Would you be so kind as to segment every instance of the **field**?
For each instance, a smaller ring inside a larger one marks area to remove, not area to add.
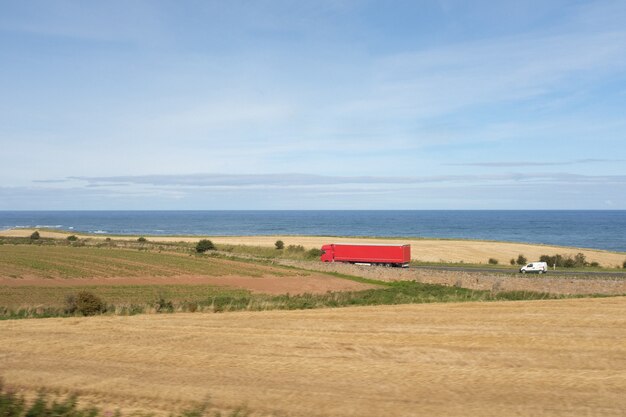
[[[517,258],[518,254],[523,254],[530,260],[538,260],[541,255],[552,255],[556,254],[571,255],[582,252],[589,262],[597,262],[604,267],[621,267],[626,259],[626,253],[620,253],[597,250],[555,246],[502,242],[460,240],[418,239],[345,238],[306,236],[216,236],[209,238],[215,243],[225,245],[238,245],[259,246],[271,248],[278,239],[283,240],[286,245],[301,245],[307,249],[319,248],[324,244],[348,241],[358,243],[407,243],[412,245],[412,258],[417,261],[426,262],[463,263],[486,264],[490,258],[497,259],[500,264],[506,265],[511,258]],[[149,237],[150,241],[169,242],[195,242],[203,237],[184,237],[180,236],[160,237]],[[0,236],[25,237],[34,231],[29,229],[0,231]],[[50,231],[41,231],[41,236],[48,237],[65,238],[69,233]],[[138,238],[129,236],[111,236],[111,238],[120,240]],[[85,235],[77,236],[104,239],[104,236]]]
[[[363,278],[359,276],[260,263],[256,261],[226,259],[219,255],[196,255],[171,252],[148,251],[143,244],[130,248],[75,246],[53,241],[40,241],[36,244],[0,244],[0,319],[71,316],[95,313],[125,315],[133,314],[196,311],[220,312],[245,310],[254,311],[278,309],[304,309],[361,305],[375,305],[467,301],[481,301],[559,298],[561,296],[533,291],[499,291],[477,290],[412,281],[390,281]],[[84,290],[100,299],[97,309],[90,313],[75,309],[72,301]]]
[[[544,416],[623,416],[626,404],[626,298],[619,298],[367,307],[298,311],[245,312],[224,314],[178,314],[5,321],[0,323],[0,372],[13,387],[31,394],[43,386],[59,394],[77,391],[85,401],[95,402],[109,411],[119,407],[124,413],[153,412],[161,415],[180,410],[208,398],[215,410],[231,410],[244,404],[255,415],[294,416],[498,416],[521,415]]]
[[[232,260],[208,256],[193,256],[176,253],[162,253],[128,249],[42,245],[0,245],[0,306],[8,309],[62,307],[67,296],[86,289],[114,306],[129,306],[133,304],[150,304],[162,299],[181,305],[193,302],[211,303],[217,296],[221,301],[250,299],[252,293],[265,294],[324,294],[330,291],[356,291],[377,287],[370,284],[340,278],[327,274]]]
[[[119,408],[125,415],[176,414],[208,401],[212,412],[232,413],[244,406],[254,416],[379,416],[622,415],[626,403],[621,394],[626,388],[626,297],[582,299],[558,299],[572,296],[526,291],[495,290],[498,280],[486,290],[428,284],[426,279],[391,281],[375,275],[395,272],[406,275],[417,271],[378,268],[361,271],[363,267],[344,265],[345,271],[302,269],[313,262],[297,261],[290,267],[262,261],[229,258],[219,254],[194,255],[189,244],[85,241],[45,240],[12,240],[0,245],[0,318],[53,317],[36,320],[0,320],[0,376],[13,389],[31,398],[44,387],[53,397],[79,393],[81,404],[100,406],[106,415]],[[99,317],[85,317],[67,310],[67,299],[85,289],[107,302]]]

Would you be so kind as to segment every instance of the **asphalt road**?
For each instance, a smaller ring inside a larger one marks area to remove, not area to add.
[[[469,267],[447,266],[412,266],[409,268],[417,269],[446,271],[469,272],[491,273],[495,273],[515,275],[536,275],[545,276],[542,274],[522,274],[517,271],[519,270],[514,270],[503,268],[483,268]],[[592,271],[578,271],[556,270],[551,270],[545,275],[548,276],[552,275],[567,276],[582,276],[605,277],[619,278],[626,279],[626,272]]]

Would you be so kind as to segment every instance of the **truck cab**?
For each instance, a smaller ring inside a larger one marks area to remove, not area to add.
[[[332,245],[324,245],[320,248],[322,253],[320,259],[323,262],[332,262],[334,261]]]
[[[539,273],[537,274],[547,273],[548,269],[547,264],[546,262],[533,262],[521,267],[519,271],[521,273]]]

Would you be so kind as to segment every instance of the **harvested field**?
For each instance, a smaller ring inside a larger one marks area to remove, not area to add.
[[[458,240],[420,239],[344,238],[309,236],[217,236],[208,238],[218,244],[263,246],[268,247],[273,247],[276,240],[283,240],[286,245],[301,245],[307,249],[319,248],[324,244],[338,242],[371,243],[407,243],[412,245],[412,259],[427,262],[441,262],[454,263],[458,262],[487,264],[489,258],[495,258],[502,264],[508,264],[509,260],[523,253],[530,261],[538,260],[541,255],[552,255],[556,254],[573,255],[581,251],[586,257],[588,262],[596,262],[605,267],[620,267],[626,259],[626,253],[621,253],[579,248],[517,243],[482,241]],[[148,239],[157,242],[194,242],[207,237],[167,237],[153,236]],[[14,230],[1,231],[0,236],[17,237],[28,237],[35,229],[18,229]],[[40,231],[42,237],[65,238],[69,233],[50,231]],[[136,239],[138,236],[112,236],[111,239]],[[81,235],[77,236],[103,240],[106,236]]]
[[[307,416],[499,416],[518,415],[547,416],[623,416],[626,404],[626,298],[416,305],[298,311],[249,312],[222,314],[190,314],[0,321],[0,374],[13,386],[30,394],[43,387],[62,393],[77,391],[85,399],[109,409],[121,408],[124,412],[155,412],[162,415],[208,397],[216,408],[230,410],[244,404],[256,415]]]

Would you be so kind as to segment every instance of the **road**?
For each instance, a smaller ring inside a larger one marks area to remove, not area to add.
[[[445,271],[468,272],[495,273],[515,275],[522,275],[517,270],[513,270],[509,268],[490,268],[470,267],[448,266],[416,266],[412,265],[410,268],[416,269],[433,270]],[[576,276],[610,277],[617,278],[626,279],[626,272],[594,271],[578,271],[556,270],[551,270],[545,275]]]

